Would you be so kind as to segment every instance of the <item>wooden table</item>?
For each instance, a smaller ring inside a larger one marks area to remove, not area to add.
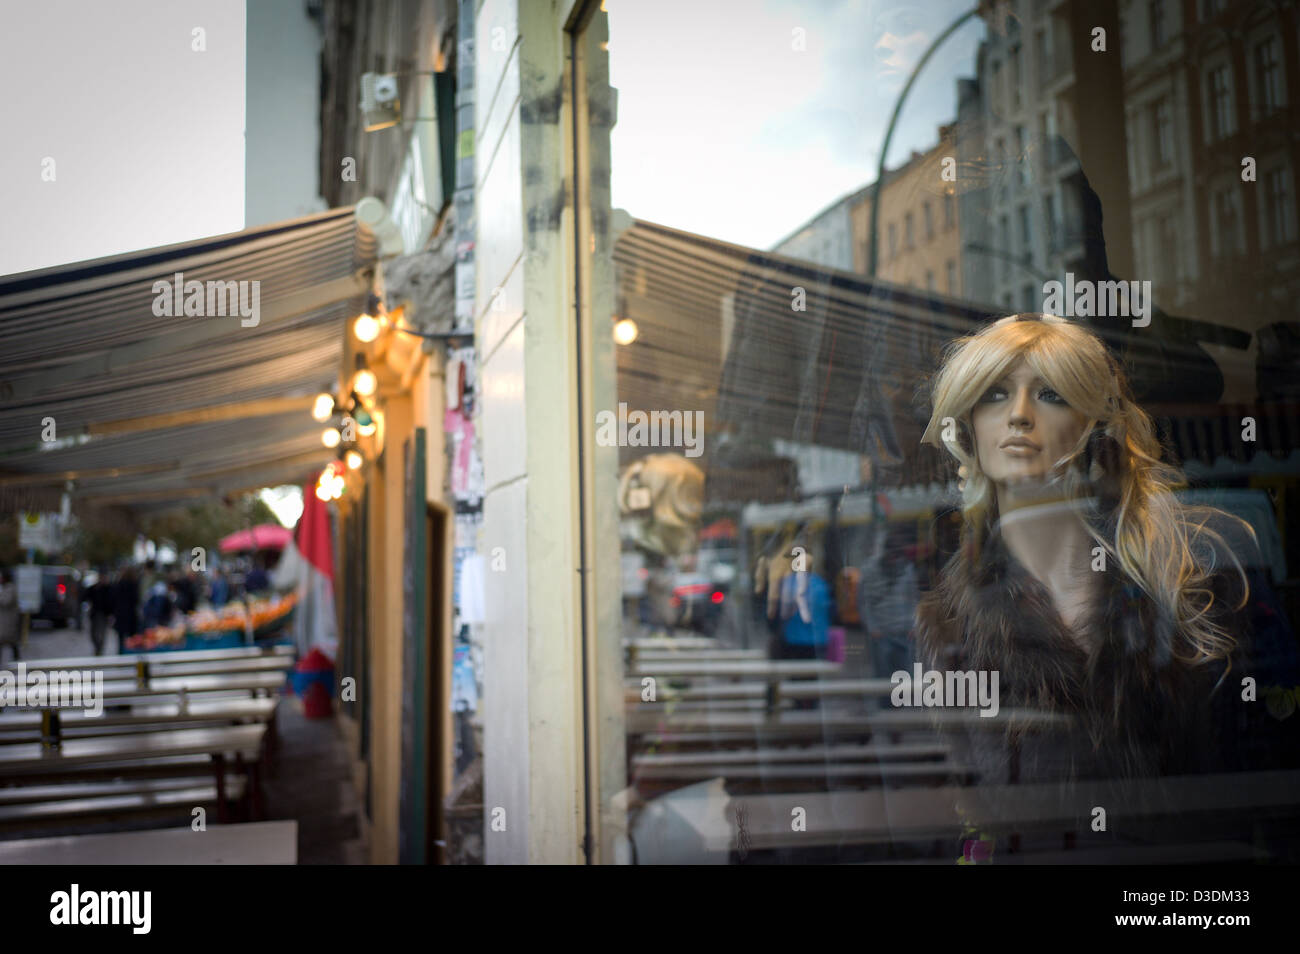
[[[202,699],[191,702],[183,712],[178,703],[137,706],[126,712],[107,710],[99,716],[92,716],[82,710],[71,710],[60,714],[61,730],[64,738],[72,738],[130,733],[152,725],[162,729],[183,725],[203,723],[271,722],[279,701],[273,698],[252,699]],[[41,715],[36,709],[22,709],[0,714],[0,746],[40,740]]]
[[[146,831],[34,839],[0,842],[0,865],[291,865],[297,863],[297,821],[289,820],[209,826],[206,831],[192,831],[189,827]]]
[[[627,734],[707,732],[731,733],[748,732],[759,738],[805,737],[826,735],[856,735],[867,736],[883,732],[925,731],[946,727],[961,727],[980,731],[1003,732],[1010,724],[1037,729],[1058,726],[1070,722],[1067,715],[1003,708],[995,717],[981,717],[977,709],[963,710],[935,708],[883,710],[872,713],[836,713],[813,710],[784,711],[773,716],[763,714],[692,711],[676,713],[636,712],[626,715]]]
[[[143,660],[151,664],[199,663],[230,660],[293,657],[294,649],[288,646],[278,646],[267,649],[256,647],[237,647],[221,649],[197,650],[94,656],[65,657],[31,660],[24,660],[28,671],[40,669],[45,671],[79,669],[135,668],[138,661]],[[15,671],[11,665],[4,668]]]
[[[764,661],[769,659],[766,651],[761,649],[683,650],[635,650],[630,650],[630,659],[635,663],[644,666],[657,665],[661,663],[687,662],[691,663],[716,662]]]
[[[687,679],[696,678],[736,679],[755,678],[768,682],[801,677],[806,678],[837,675],[842,669],[841,664],[822,660],[778,660],[692,661],[689,657],[680,660],[636,662],[630,674],[638,678],[648,676],[666,680],[677,678]]]

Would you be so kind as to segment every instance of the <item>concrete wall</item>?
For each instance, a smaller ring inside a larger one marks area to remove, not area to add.
[[[476,20],[477,325],[482,387],[481,419],[486,487],[483,540],[485,553],[504,552],[505,570],[488,574],[485,635],[484,756],[485,857],[488,863],[581,861],[584,825],[579,502],[578,383],[583,370],[577,359],[573,190],[566,157],[571,105],[565,70],[568,37],[564,29],[574,2],[485,1]],[[601,235],[591,254],[608,254],[608,215],[593,215],[592,229]],[[609,109],[605,108],[590,138],[602,141],[607,171]],[[584,408],[583,428],[594,434],[594,409]],[[504,831],[492,823],[495,809],[504,809]],[[594,322],[608,336],[609,310]],[[596,13],[599,31],[605,31],[603,14]]]
[[[318,25],[307,16],[305,0],[249,0],[247,9],[246,108],[245,133],[245,228],[296,218],[325,208],[318,182],[321,34]]]

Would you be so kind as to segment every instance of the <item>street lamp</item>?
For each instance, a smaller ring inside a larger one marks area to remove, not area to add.
[[[981,8],[977,7],[968,11],[954,21],[932,42],[913,69],[897,100],[888,125],[880,153],[877,174],[872,191],[872,202],[869,235],[869,253],[867,267],[867,275],[873,279],[877,273],[878,259],[878,238],[880,195],[885,169],[885,163],[892,137],[904,103],[921,70],[940,45],[965,22],[978,14]]]

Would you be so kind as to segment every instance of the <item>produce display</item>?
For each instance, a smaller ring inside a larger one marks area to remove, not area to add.
[[[263,637],[282,629],[290,620],[297,601],[297,593],[251,600],[247,603],[233,602],[219,609],[201,609],[187,615],[171,626],[152,627],[125,640],[124,647],[127,651],[142,652],[175,649],[210,647],[219,642],[242,643],[251,625],[255,637]]]

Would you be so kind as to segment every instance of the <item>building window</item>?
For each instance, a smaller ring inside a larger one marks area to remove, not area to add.
[[[1271,37],[1258,44],[1255,48],[1255,67],[1258,116],[1267,116],[1280,108],[1282,99],[1282,80],[1279,48],[1280,44],[1277,37]]]
[[[1003,307],[1006,314],[1010,314],[1014,313],[1013,298],[1012,294],[1009,292],[1004,294],[1002,301]]]
[[[1011,90],[1011,102],[1013,110],[1018,110],[1021,105],[1021,88],[1023,72],[1022,65],[1021,46],[1018,44],[1011,49],[1009,60],[1009,67]]]
[[[1027,158],[1028,147],[1025,126],[1016,126],[1015,131],[1017,154],[1016,158],[1018,173],[1018,180],[1021,185],[1028,185],[1030,177],[1030,171]]]
[[[957,296],[959,292],[956,261],[949,259],[946,264],[946,271],[947,291],[949,295]]]
[[[1231,88],[1229,72],[1229,66],[1225,64],[1211,70],[1207,77],[1207,93],[1209,102],[1211,139],[1219,139],[1233,133],[1231,101]]]
[[[1037,77],[1039,83],[1047,82],[1052,75],[1050,54],[1048,44],[1047,34],[1045,30],[1040,29],[1035,32],[1035,50]]]
[[[1036,313],[1041,311],[1041,302],[1038,289],[1032,284],[1025,284],[1022,288],[1022,310],[1025,312]]]
[[[1008,271],[1008,263],[1011,252],[1011,242],[1009,221],[1007,215],[1001,215],[999,222],[999,235],[1000,243],[998,248],[1001,275],[1005,277]]]
[[[927,200],[923,205],[923,219],[925,238],[928,241],[934,237],[934,230],[933,217],[931,203]]]
[[[1158,258],[1156,270],[1161,284],[1167,287],[1176,283],[1179,279],[1179,263],[1178,238],[1175,217],[1171,215],[1163,215],[1157,220],[1156,227],[1158,240],[1156,246]]]
[[[907,249],[913,249],[915,245],[914,222],[912,212],[905,213],[904,224],[904,247]]]
[[[944,195],[944,211],[945,229],[951,229],[955,223],[955,204],[953,195],[950,192]]]
[[[936,292],[935,276],[933,270],[927,270],[925,273],[925,279],[926,291],[932,293]]]
[[[896,223],[890,223],[887,228],[888,248],[890,259],[894,258],[898,252]]]
[[[1052,247],[1056,247],[1059,229],[1055,196],[1051,194],[1044,195],[1044,212],[1049,241]]]
[[[1152,122],[1154,134],[1154,142],[1153,159],[1155,168],[1160,169],[1170,165],[1173,160],[1173,131],[1171,110],[1168,98],[1163,98],[1156,102],[1152,109]]]
[[[1272,247],[1295,240],[1295,217],[1293,205],[1294,198],[1291,194],[1289,170],[1284,167],[1267,172],[1264,177],[1264,207],[1261,211],[1261,219],[1264,225],[1266,247]]]
[[[1167,40],[1165,10],[1164,0],[1151,0],[1149,7],[1149,19],[1152,53],[1164,46]]]
[[[1018,214],[1020,229],[1020,234],[1022,249],[1026,254],[1029,254],[1032,246],[1032,235],[1030,209],[1029,204],[1024,204],[1018,207]]]
[[[994,60],[991,70],[990,97],[993,112],[1001,114],[1001,63]]]
[[[1229,257],[1243,252],[1241,237],[1241,224],[1238,206],[1238,192],[1234,187],[1217,190],[1212,199],[1215,228],[1211,230],[1212,253],[1217,257]]]

